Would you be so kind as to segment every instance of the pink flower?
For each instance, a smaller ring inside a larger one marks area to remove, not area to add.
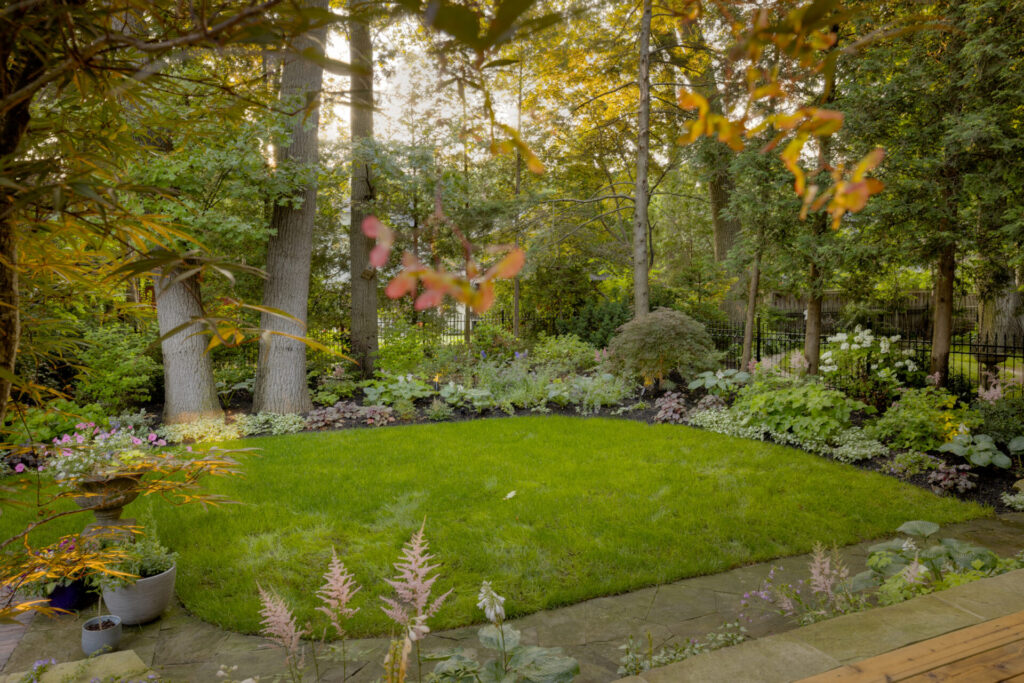
[[[37,471],[43,472],[42,471],[44,470],[44,466],[43,465],[39,465],[37,469]]]
[[[166,440],[162,439],[160,439],[156,441],[156,445],[159,446],[166,446],[167,444]]]
[[[301,637],[306,634],[304,630],[299,629],[292,614],[284,600],[276,594],[266,591],[257,583],[262,606],[261,612],[263,631],[263,635],[283,648],[287,652],[286,659],[290,666],[292,660],[297,657],[299,661],[298,666],[302,667],[301,646]]]
[[[88,425],[86,423],[82,422],[75,425],[76,430],[81,430],[86,429]]]
[[[150,443],[151,443],[157,440],[157,435],[154,433],[150,433],[147,438]]]
[[[19,463],[14,467],[14,471],[17,473],[21,473],[25,471],[25,466],[23,463]]]
[[[353,576],[339,559],[332,547],[332,557],[328,569],[324,576],[325,583],[318,592],[318,596],[325,605],[316,609],[327,615],[332,625],[340,637],[344,637],[344,631],[340,624],[341,620],[349,618],[357,612],[358,608],[352,609],[347,606],[351,599],[361,588],[356,584]]]
[[[144,442],[142,440],[136,437],[131,437],[131,441],[133,445],[140,445]]]
[[[429,631],[425,620],[435,614],[452,591],[448,591],[430,603],[429,599],[432,586],[437,580],[437,575],[428,575],[439,566],[428,563],[434,557],[428,553],[428,544],[424,536],[425,523],[404,546],[400,560],[393,565],[398,572],[397,578],[387,581],[395,590],[397,598],[381,597],[387,606],[381,608],[388,617],[407,630],[409,639],[415,641],[424,637]]]

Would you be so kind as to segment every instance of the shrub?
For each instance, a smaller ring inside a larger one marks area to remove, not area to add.
[[[567,374],[584,372],[594,367],[597,363],[597,349],[573,334],[566,334],[552,337],[542,336],[530,354],[535,364],[545,364],[561,374]]]
[[[1001,500],[1003,504],[1012,509],[1019,511],[1024,511],[1024,492],[1018,492],[1014,493],[1004,492],[1001,496]]]
[[[379,379],[371,380],[363,383],[364,401],[365,405],[390,405],[400,400],[413,401],[433,395],[433,388],[425,382],[410,375],[393,377],[387,375]]]
[[[426,412],[427,418],[432,421],[445,421],[450,419],[454,415],[454,410],[440,398],[435,398],[431,403]]]
[[[609,354],[608,363],[615,373],[631,379],[658,380],[675,373],[685,381],[691,380],[700,372],[713,369],[718,358],[711,339],[702,325],[683,313],[667,309],[659,309],[623,325],[608,346]]]
[[[851,427],[851,416],[854,411],[867,407],[862,403],[849,398],[840,392],[826,387],[816,382],[795,383],[774,378],[761,378],[740,391],[730,411],[745,425],[761,429],[779,435],[792,435],[801,444],[831,443],[844,429]]]
[[[237,424],[227,424],[222,418],[206,418],[187,423],[163,425],[155,432],[170,443],[197,442],[214,442],[234,440],[240,438],[242,434]]]
[[[594,375],[579,375],[572,378],[570,382],[570,403],[577,405],[577,411],[583,414],[596,413],[600,408],[618,404],[631,395],[633,388],[632,384],[623,378],[606,373]]]
[[[967,413],[959,407],[955,396],[941,388],[930,386],[925,388],[905,390],[900,397],[871,428],[873,436],[895,448],[927,451],[936,449],[953,438],[958,432],[959,426],[969,420]]]
[[[375,370],[381,373],[395,375],[403,375],[414,372],[421,366],[426,356],[424,346],[429,344],[429,339],[425,337],[426,333],[422,327],[411,324],[403,320],[397,320],[387,328],[381,338],[375,362]]]
[[[597,348],[603,348],[607,346],[619,327],[628,322],[631,316],[630,308],[627,302],[620,300],[611,301],[602,299],[592,300],[587,301],[575,314],[567,319],[558,318],[555,322],[555,328],[559,334],[571,334]]]
[[[112,411],[119,411],[149,401],[154,383],[160,371],[160,367],[155,360],[146,354],[149,340],[125,324],[111,324],[88,331],[85,336],[86,346],[80,356],[85,370],[78,378],[76,397],[81,400],[100,403]]]
[[[409,399],[405,398],[397,399],[393,406],[395,416],[399,419],[405,421],[412,421],[418,418],[418,412],[413,402]]]
[[[8,408],[7,419],[0,442],[6,441],[15,444],[51,442],[53,438],[75,431],[75,426],[80,423],[91,422],[103,427],[109,426],[104,408],[96,403],[80,405],[65,399],[55,399],[42,406],[24,408],[13,404]]]
[[[474,355],[484,359],[497,360],[511,358],[522,346],[519,340],[501,326],[490,323],[482,323],[473,327],[471,337],[471,348]]]
[[[1017,435],[1024,433],[1024,396],[1004,396],[991,402],[980,400],[973,405],[980,422],[979,431],[989,435],[1001,446],[1006,446]]]
[[[263,434],[267,433],[275,435],[300,432],[306,428],[306,420],[299,414],[280,414],[269,412],[262,412],[257,414],[247,414],[241,415],[236,419],[235,423],[240,433],[244,436]]]
[[[881,409],[890,403],[900,386],[906,382],[921,382],[925,375],[915,358],[915,352],[911,349],[901,349],[898,345],[900,336],[876,337],[871,331],[858,325],[852,333],[841,332],[828,338],[820,360],[820,372],[829,384],[850,396]]]
[[[882,470],[886,473],[905,478],[937,469],[944,461],[933,456],[917,451],[909,451],[896,454],[888,463],[883,464]]]
[[[240,395],[252,396],[255,380],[255,369],[252,364],[239,360],[233,361],[217,365],[214,369],[214,379],[218,395],[222,403],[226,406],[231,405],[233,399]]]
[[[749,381],[751,377],[749,373],[729,368],[716,371],[708,371],[701,373],[692,381],[688,385],[688,389],[692,391],[702,389],[709,393],[722,397],[729,397],[735,394],[739,388]]]
[[[850,463],[874,458],[886,455],[889,451],[882,443],[870,437],[863,429],[854,427],[839,433],[834,439],[834,446],[831,453],[832,457],[841,462]]]
[[[454,377],[460,377],[479,360],[479,354],[473,355],[471,349],[464,342],[460,341],[456,343],[441,345],[433,348],[430,356],[426,358],[414,374],[423,379],[432,381],[436,378],[443,383],[449,381]]]

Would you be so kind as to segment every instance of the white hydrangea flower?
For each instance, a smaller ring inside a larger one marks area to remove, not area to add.
[[[845,342],[841,344],[840,349],[841,350],[845,351],[850,349],[850,345]]]

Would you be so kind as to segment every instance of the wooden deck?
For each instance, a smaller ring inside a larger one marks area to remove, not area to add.
[[[956,631],[805,679],[804,683],[888,681],[961,681],[965,683],[992,683],[1004,681],[1024,683],[1024,611]]]

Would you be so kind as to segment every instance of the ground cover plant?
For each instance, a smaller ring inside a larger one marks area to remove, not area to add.
[[[505,611],[511,616],[810,550],[816,542],[841,545],[889,533],[907,519],[924,518],[947,523],[987,514],[985,508],[932,494],[894,480],[785,447],[722,436],[675,425],[649,425],[632,421],[545,416],[264,437],[236,443],[263,449],[244,461],[245,478],[209,480],[209,489],[241,503],[203,511],[167,506],[153,496],[137,500],[125,514],[152,514],[167,545],[179,553],[178,592],[188,609],[207,621],[243,632],[259,632],[256,581],[272,586],[295,608],[299,621],[318,620],[313,597],[334,546],[374,604],[397,550],[426,517],[443,575],[436,590],[456,589],[432,623],[437,630],[478,621],[475,588],[487,579],[508,598]],[[348,626],[352,636],[386,633],[386,618],[377,609],[361,609]],[[2,530],[16,529],[32,512],[13,509],[0,520]],[[56,521],[47,533],[74,530],[78,520]]]

